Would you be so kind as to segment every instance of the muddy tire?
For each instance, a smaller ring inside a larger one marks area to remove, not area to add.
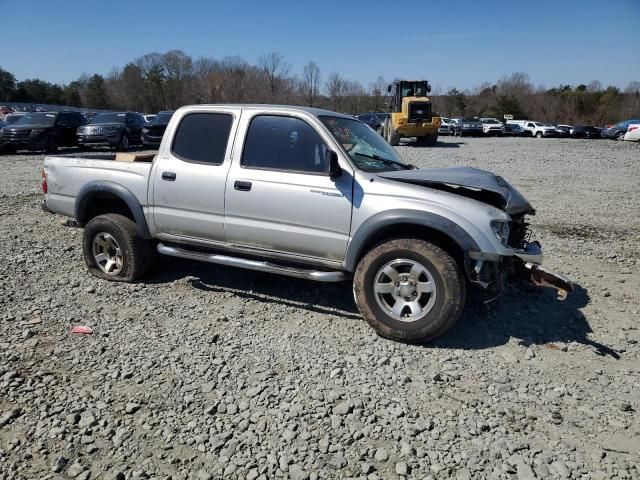
[[[366,254],[358,264],[354,277],[354,294],[356,303],[362,315],[378,334],[386,338],[409,343],[424,343],[439,337],[455,324],[465,305],[466,289],[463,273],[452,257],[442,249],[426,241],[415,239],[396,239],[379,244]]]
[[[149,242],[139,237],[135,223],[130,219],[120,214],[106,214],[95,217],[88,222],[84,229],[83,244],[83,251],[85,262],[90,272],[97,277],[112,281],[133,282],[143,277],[147,270],[152,259],[152,250]]]

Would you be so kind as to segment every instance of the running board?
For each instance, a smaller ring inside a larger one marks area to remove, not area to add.
[[[217,264],[234,267],[238,267],[253,270],[272,273],[322,282],[339,282],[344,280],[348,277],[344,272],[336,271],[319,271],[274,264],[269,262],[253,260],[212,253],[204,253],[166,245],[159,243],[157,247],[158,252],[164,255]]]

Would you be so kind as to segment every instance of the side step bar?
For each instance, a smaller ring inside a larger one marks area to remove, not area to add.
[[[347,275],[343,272],[337,271],[318,271],[275,264],[264,261],[260,261],[228,256],[215,253],[204,253],[166,245],[159,243],[157,247],[158,252],[165,255],[223,265],[279,274],[299,278],[307,279],[322,282],[339,282],[347,279]]]

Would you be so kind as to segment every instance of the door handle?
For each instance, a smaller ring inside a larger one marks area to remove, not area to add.
[[[234,188],[235,190],[244,191],[250,191],[252,186],[252,183],[248,181],[235,181],[234,184]]]
[[[176,177],[176,173],[172,172],[163,172],[161,177],[163,180],[170,181],[175,181]]]

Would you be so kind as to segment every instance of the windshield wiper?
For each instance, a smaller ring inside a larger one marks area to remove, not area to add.
[[[413,169],[416,167],[411,164],[406,164],[386,158],[376,155],[371,155],[365,154],[358,152],[353,152],[357,155],[364,157],[369,158],[380,161],[388,165],[392,165],[399,166],[405,169]]]

